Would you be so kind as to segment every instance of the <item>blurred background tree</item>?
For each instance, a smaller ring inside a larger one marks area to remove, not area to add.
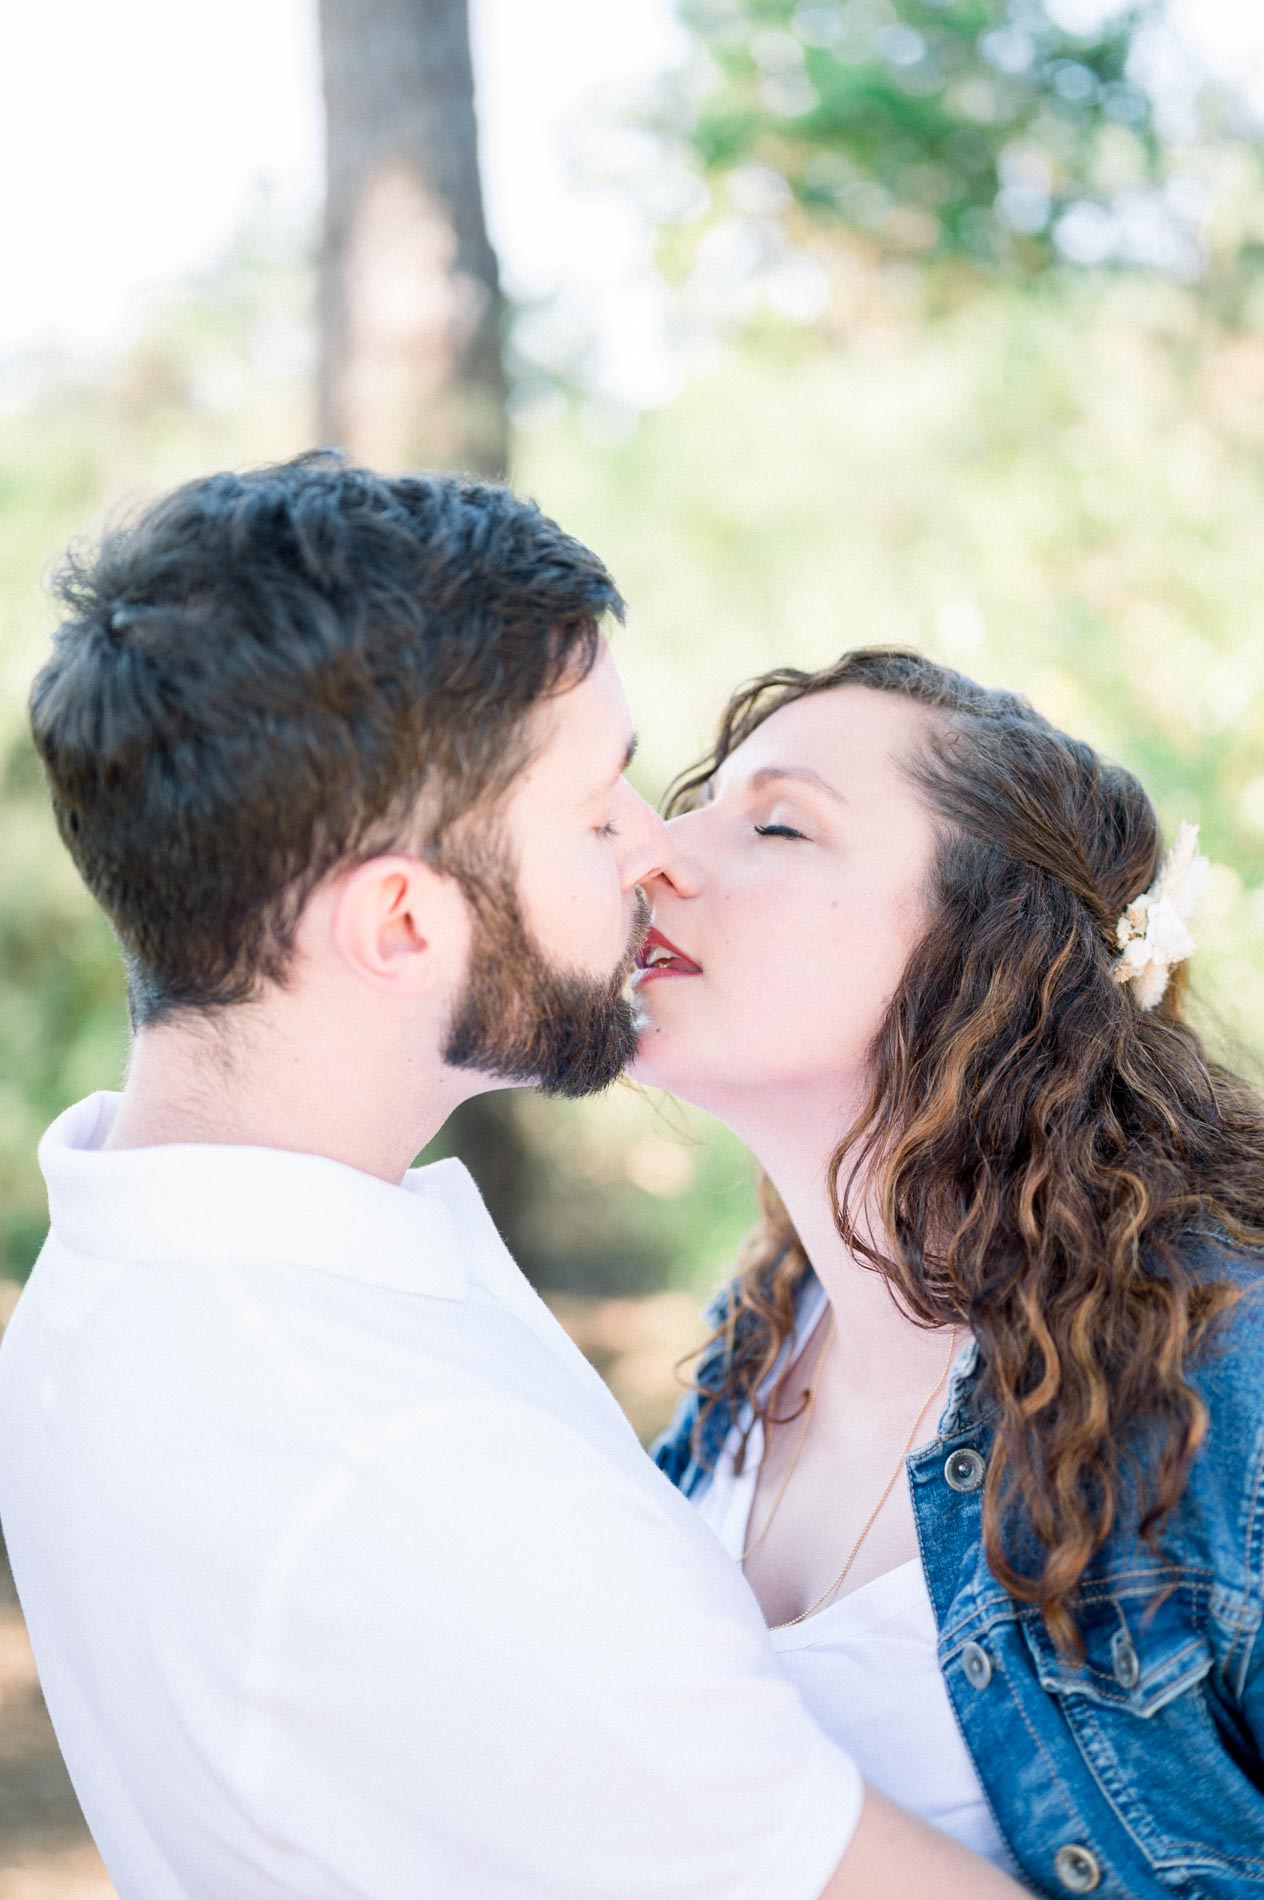
[[[502,306],[497,261],[488,237],[481,188],[467,0],[318,0],[326,131],[326,181],[320,267],[320,433],[323,441],[340,444],[357,461],[392,472],[424,466],[453,469],[503,481],[508,464],[505,379],[501,356]]]
[[[508,465],[507,393],[501,346],[504,315],[496,256],[488,239],[480,177],[467,0],[318,0],[326,132],[326,175],[319,283],[319,396],[321,440],[344,448],[352,459],[389,472],[428,466],[504,481]],[[432,1152],[465,1155],[513,1251],[531,1253],[526,1211],[539,1180],[512,1096],[475,1098],[452,1118]]]

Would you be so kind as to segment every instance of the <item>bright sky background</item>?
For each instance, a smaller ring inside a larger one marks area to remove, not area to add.
[[[265,180],[285,203],[314,208],[320,192],[321,136],[315,0],[217,0],[213,7],[191,8],[166,0],[63,0],[59,6],[14,8],[5,22],[0,79],[0,256],[6,262],[0,305],[0,354],[54,338],[93,346],[116,335],[139,294],[206,262],[233,233]],[[568,183],[567,160],[596,94],[645,84],[676,55],[682,42],[667,0],[471,0],[488,221],[509,282],[521,294],[548,292],[563,278],[624,268],[637,237],[625,218],[595,216],[593,198]]]
[[[0,259],[0,356],[52,341],[99,349],[121,335],[145,293],[207,262],[232,235],[265,182],[281,201],[309,211],[318,202],[321,158],[315,0],[223,0],[196,10],[165,0],[63,0],[57,6],[12,8],[6,19],[0,77]],[[567,163],[598,96],[642,88],[674,58],[682,43],[669,0],[471,0],[488,218],[508,284],[519,296],[569,288],[635,323],[638,272],[647,236],[627,201],[574,186]],[[1172,0],[1184,32],[1208,65],[1244,80],[1264,106],[1264,8],[1254,0]],[[1068,15],[1099,7],[1103,0],[1058,0]]]

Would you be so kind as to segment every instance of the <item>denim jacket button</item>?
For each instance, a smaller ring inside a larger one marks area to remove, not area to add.
[[[987,1687],[991,1680],[993,1671],[990,1659],[985,1649],[976,1642],[969,1642],[964,1647],[962,1653],[962,1666],[967,1679],[975,1689],[981,1690]]]
[[[961,1448],[949,1455],[944,1467],[944,1477],[950,1487],[957,1492],[968,1492],[978,1489],[983,1482],[985,1474],[985,1463],[980,1454],[973,1449]]]
[[[1075,1894],[1085,1894],[1094,1890],[1099,1884],[1101,1877],[1101,1867],[1093,1853],[1080,1843],[1069,1843],[1060,1848],[1055,1858],[1055,1872],[1062,1886],[1068,1891]]]
[[[1140,1665],[1134,1645],[1126,1632],[1120,1630],[1111,1641],[1114,1674],[1119,1685],[1126,1690],[1130,1690],[1136,1686],[1140,1676]]]

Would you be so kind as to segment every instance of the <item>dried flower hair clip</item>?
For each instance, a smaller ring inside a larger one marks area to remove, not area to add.
[[[1117,941],[1122,953],[1111,970],[1116,983],[1130,985],[1137,1004],[1144,1011],[1156,1006],[1166,991],[1172,967],[1189,957],[1196,945],[1187,924],[1201,899],[1211,867],[1208,859],[1197,851],[1199,826],[1184,821],[1150,888],[1130,904],[1117,923]]]

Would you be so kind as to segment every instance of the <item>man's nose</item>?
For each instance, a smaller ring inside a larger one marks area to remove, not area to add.
[[[660,876],[670,876],[674,858],[671,835],[666,821],[625,780],[624,793],[627,802],[619,828],[625,845],[620,862],[621,883],[626,890]]]
[[[679,897],[696,897],[701,887],[701,869],[696,853],[689,847],[698,840],[687,822],[687,814],[673,818],[663,825],[665,844],[659,861],[652,870],[640,879],[652,904],[656,889],[661,885]]]

